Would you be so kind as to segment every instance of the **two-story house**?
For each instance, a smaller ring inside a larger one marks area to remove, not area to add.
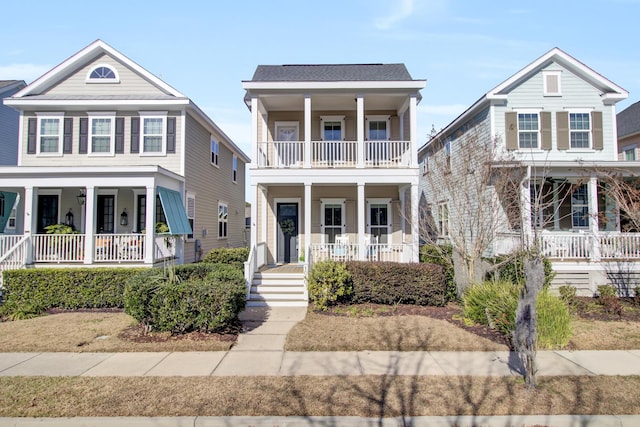
[[[640,159],[640,100],[619,113],[617,115],[618,159],[624,161],[634,161]]]
[[[454,210],[451,194],[436,197],[426,184],[431,164],[444,155],[454,165],[467,157],[459,150],[463,145],[467,151],[471,145],[461,143],[466,140],[485,146],[496,144],[494,168],[518,168],[519,177],[515,191],[518,209],[507,203],[498,203],[490,208],[503,215],[502,226],[495,230],[493,242],[485,251],[488,256],[509,253],[534,237],[538,239],[544,255],[550,258],[556,274],[554,285],[575,285],[582,293],[592,295],[599,285],[616,282],[624,271],[634,277],[638,265],[632,261],[640,259],[640,247],[637,233],[622,233],[619,213],[605,190],[599,177],[602,172],[614,169],[622,171],[636,166],[618,159],[616,124],[616,103],[628,97],[628,92],[561,50],[554,48],[485,94],[419,150],[419,158],[424,170],[421,180],[421,190],[433,216],[436,231],[443,239],[447,238],[448,228],[460,213]]]
[[[312,263],[326,259],[349,260],[380,260],[409,262],[418,261],[417,205],[418,191],[417,136],[416,109],[425,80],[414,80],[403,64],[351,64],[329,65],[259,65],[251,80],[242,81],[246,91],[245,102],[251,113],[252,162],[251,167],[251,253],[247,278],[253,281],[249,304],[307,304],[301,271]],[[260,267],[287,264],[289,271],[299,270],[298,282],[287,288],[280,286],[268,289],[263,273],[255,273]]]
[[[17,164],[18,142],[18,134],[19,116],[17,112],[10,107],[0,104],[0,166],[12,166]],[[25,82],[21,80],[0,80],[0,100],[10,96],[17,92],[26,86]],[[0,229],[2,226],[2,221],[0,218]],[[0,217],[2,217],[2,210],[0,210]]]
[[[0,188],[8,219],[0,231],[0,267],[4,269],[56,264],[85,265],[153,265],[162,260],[171,259],[178,263],[198,261],[205,252],[218,247],[244,246],[245,165],[250,160],[205,113],[187,97],[101,40],[96,40],[9,98],[4,103],[20,112],[18,166],[0,169]],[[51,225],[70,225],[74,234],[51,234]]]

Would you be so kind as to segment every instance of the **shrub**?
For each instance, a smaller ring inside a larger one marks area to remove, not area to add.
[[[208,263],[235,264],[239,264],[241,265],[246,262],[249,254],[249,248],[245,247],[239,248],[222,248],[214,249],[207,253],[203,258],[203,262]]]
[[[524,284],[524,262],[529,253],[525,251],[521,251],[505,257],[496,257],[491,260],[496,265],[500,266],[490,274],[491,278],[497,280],[520,284]],[[545,277],[545,281],[543,285],[543,289],[548,289],[555,275],[550,262],[547,258],[543,258]]]
[[[604,309],[607,313],[614,314],[621,316],[623,311],[623,307],[617,296],[617,291],[615,287],[611,285],[601,285],[597,287],[598,303],[602,305]]]
[[[454,279],[454,271],[452,254],[454,248],[450,245],[441,245],[427,244],[420,247],[420,263],[429,263],[443,266],[446,284],[446,297],[448,301],[454,301],[458,299],[457,288]]]
[[[538,348],[552,349],[565,347],[568,343],[572,335],[571,326],[571,315],[565,303],[563,303],[562,299],[552,295],[547,291],[542,291],[537,298],[537,344]]]
[[[328,306],[340,301],[347,299],[352,295],[352,289],[351,276],[344,263],[340,263],[331,261],[325,261],[314,264],[308,276],[308,281],[309,297],[316,309],[327,310]]]
[[[133,276],[149,269],[137,268],[48,268],[46,269],[33,269],[11,270],[4,272],[3,296],[2,312],[11,318],[26,317],[37,315],[51,308],[75,309],[84,308],[108,308],[124,306],[123,294],[125,283]]]
[[[423,305],[442,306],[447,303],[447,287],[444,272],[441,266],[433,264],[415,264],[384,262],[365,262],[351,261],[346,264],[353,280],[353,294],[352,301],[356,303],[364,303],[395,304],[399,303]]]

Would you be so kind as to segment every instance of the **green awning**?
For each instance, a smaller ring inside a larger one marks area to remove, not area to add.
[[[159,186],[157,188],[158,192],[170,232],[173,235],[180,235],[193,234],[180,193],[174,190],[172,190]]]
[[[0,234],[4,232],[6,226],[10,215],[19,194],[5,191],[0,191]]]

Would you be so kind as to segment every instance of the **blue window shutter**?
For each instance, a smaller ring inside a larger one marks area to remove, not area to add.
[[[176,153],[176,117],[167,117],[167,146],[166,153]]]
[[[131,117],[131,144],[130,153],[139,153],[140,129],[140,117]]]
[[[80,118],[79,141],[79,154],[86,154],[88,146],[88,118],[84,117],[85,118]]]
[[[64,118],[63,137],[63,154],[72,154],[72,138],[73,118]]]
[[[0,193],[4,198],[4,212],[0,212],[0,213],[4,214],[0,216],[0,234],[2,234],[7,224],[8,219],[19,195],[16,193],[4,191],[0,191]]]
[[[124,117],[117,117],[115,120],[115,153],[124,153]]]
[[[27,154],[35,154],[36,152],[37,125],[37,118],[28,118],[28,127],[27,150]]]
[[[157,189],[168,226],[172,235],[188,235],[194,234],[187,216],[185,207],[183,203],[181,194],[177,191],[158,186]]]

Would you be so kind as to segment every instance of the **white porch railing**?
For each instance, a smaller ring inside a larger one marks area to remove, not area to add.
[[[404,167],[409,167],[411,163],[411,141],[365,141],[365,167],[387,167],[391,168]]]
[[[313,167],[355,167],[357,164],[357,141],[311,141],[311,163]]]
[[[266,264],[266,242],[262,242],[251,248],[247,261],[244,264],[244,273],[246,289],[246,296],[247,300],[250,297],[250,293],[252,281],[255,274],[260,268]]]
[[[141,234],[101,234],[94,236],[94,260],[97,262],[120,262],[125,261],[144,262],[144,253],[145,235]]]
[[[0,235],[0,258],[5,254],[19,242],[23,236],[21,235],[6,235],[2,234],[4,235]]]
[[[562,260],[567,259],[590,259],[593,253],[593,236],[589,234],[577,233],[544,233],[540,235],[541,243],[541,248],[544,256],[550,258],[558,258]]]
[[[258,143],[258,166],[262,168],[290,168],[303,167],[304,157],[304,141],[271,141],[269,142],[262,142]]]
[[[33,250],[32,255],[34,262],[51,262],[55,263],[66,262],[84,262],[84,250],[85,234],[34,234],[32,237]]]
[[[599,235],[600,256],[604,259],[640,259],[640,233],[615,233],[613,234],[605,234]]]
[[[359,260],[372,261],[395,262],[409,262],[413,258],[412,245],[408,244],[370,244],[362,246],[362,252],[360,252],[360,246],[357,244],[311,244],[310,252],[312,262],[327,261],[327,260],[340,261],[355,261]],[[361,259],[360,253],[365,253]]]
[[[26,263],[28,249],[30,242],[30,238],[27,236],[16,236],[19,238],[12,247],[3,252],[0,256],[0,289],[2,288],[3,282],[3,273],[4,271],[20,269],[24,267]]]

